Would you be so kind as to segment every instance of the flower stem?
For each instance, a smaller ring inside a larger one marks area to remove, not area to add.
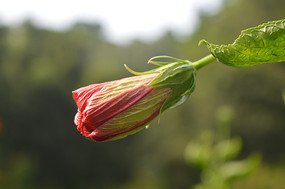
[[[211,54],[199,60],[192,63],[193,66],[198,70],[203,67],[209,64],[210,63],[214,62],[216,59],[213,55],[211,55]]]

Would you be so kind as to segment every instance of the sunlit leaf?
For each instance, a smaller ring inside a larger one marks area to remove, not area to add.
[[[240,36],[237,38],[233,44],[225,45],[215,45],[203,40],[199,43],[205,43],[212,54],[219,61],[227,65],[238,67],[246,67],[261,64],[267,63],[280,62],[285,61],[285,20],[281,20],[277,21],[269,22],[259,26],[242,31]]]

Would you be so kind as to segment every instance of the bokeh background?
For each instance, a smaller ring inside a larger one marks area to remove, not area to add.
[[[49,189],[92,189],[154,189],[191,188],[200,182],[200,172],[184,160],[184,152],[186,145],[205,129],[215,132],[217,123],[215,117],[217,109],[225,105],[229,106],[236,112],[232,124],[232,135],[241,137],[244,146],[237,159],[246,157],[253,152],[262,154],[262,163],[253,175],[233,184],[231,188],[258,189],[283,189],[285,184],[285,113],[284,96],[285,86],[285,63],[278,63],[247,68],[232,68],[216,62],[198,71],[196,90],[186,103],[174,109],[170,109],[163,114],[159,122],[155,120],[149,128],[121,140],[103,143],[97,143],[87,140],[78,133],[72,120],[77,110],[71,91],[86,85],[131,76],[124,68],[123,63],[138,71],[144,71],[154,68],[146,63],[149,58],[158,55],[168,55],[193,61],[209,54],[206,47],[197,45],[200,39],[205,39],[216,44],[225,44],[232,43],[242,30],[271,20],[284,19],[285,0],[224,0],[219,11],[209,13],[206,9],[200,9],[198,17],[199,21],[189,33],[179,36],[168,29],[160,38],[150,41],[135,39],[124,45],[115,43],[106,38],[104,32],[104,22],[78,22],[68,29],[58,31],[40,27],[29,20],[15,26],[0,23],[0,189],[32,189],[36,188]]]

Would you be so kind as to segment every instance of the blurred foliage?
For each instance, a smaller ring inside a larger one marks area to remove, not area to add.
[[[231,160],[234,158],[240,153],[242,144],[241,139],[237,137],[230,137],[230,131],[231,123],[233,116],[233,110],[228,106],[224,106],[218,109],[217,119],[218,123],[218,128],[215,134],[209,131],[204,131],[199,135],[197,140],[191,141],[187,146],[185,150],[185,157],[186,161],[193,165],[197,166],[201,171],[201,184],[196,185],[194,189],[229,189],[233,182],[237,180],[245,177],[251,174],[258,166],[260,163],[261,159],[260,155],[252,154],[247,158],[242,160]]]
[[[184,149],[189,140],[205,129],[215,130],[215,109],[224,104],[228,104],[235,109],[235,118],[232,123],[232,134],[241,137],[243,148],[239,156],[244,159],[253,151],[259,151],[263,157],[263,164],[251,180],[237,183],[245,189],[254,187],[253,183],[264,183],[253,188],[275,188],[284,184],[285,171],[285,120],[284,92],[285,80],[284,76],[285,64],[281,63],[238,69],[215,63],[204,68],[198,73],[196,89],[187,102],[177,108],[168,110],[161,116],[160,123],[153,122],[150,128],[121,140],[104,143],[95,143],[84,138],[77,131],[73,121],[76,110],[76,105],[72,98],[71,91],[83,86],[130,76],[123,66],[124,63],[138,71],[144,71],[154,68],[145,61],[156,55],[168,55],[194,61],[209,54],[206,47],[196,45],[202,38],[217,44],[232,43],[242,30],[272,20],[284,19],[285,0],[225,0],[223,9],[216,15],[211,16],[204,12],[200,12],[200,24],[194,34],[179,39],[170,31],[156,41],[149,43],[137,40],[126,46],[118,46],[107,41],[103,36],[101,25],[94,23],[78,23],[68,30],[61,32],[38,28],[28,21],[17,27],[0,26],[0,117],[1,121],[0,148],[0,187],[5,189],[24,188],[66,188],[70,189],[81,188],[98,188],[102,189],[119,188],[153,188],[158,189],[187,188],[195,186],[199,181],[199,171],[189,168],[183,158]],[[226,152],[220,152],[225,156],[233,157]],[[276,176],[271,183],[271,174]]]

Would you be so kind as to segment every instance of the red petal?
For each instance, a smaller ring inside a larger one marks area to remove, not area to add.
[[[158,110],[151,115],[151,116],[146,119],[139,122],[138,121],[135,127],[127,127],[123,129],[118,128],[117,130],[113,130],[112,133],[106,135],[106,132],[103,132],[99,130],[96,130],[88,135],[88,136],[85,135],[86,137],[96,141],[99,142],[103,142],[107,140],[109,140],[120,135],[124,135],[129,132],[140,127],[142,127],[146,125],[156,117],[157,117],[160,111],[160,109],[158,109]]]
[[[88,99],[93,95],[98,92],[103,88],[106,83],[101,83],[103,84],[94,84],[84,87],[83,87],[72,92],[73,93],[73,97],[76,102],[77,105],[79,110],[82,112],[83,112],[88,102]]]
[[[78,109],[78,111],[75,116],[74,121],[75,125],[78,126],[81,124],[82,120],[82,114]]]
[[[125,110],[137,102],[150,92],[154,89],[153,88],[147,87],[145,85],[141,85],[135,88],[124,92],[112,98],[105,102],[92,104],[92,101],[83,112],[83,121],[85,126],[91,128],[95,129],[96,128],[111,118],[115,116],[121,112]]]

